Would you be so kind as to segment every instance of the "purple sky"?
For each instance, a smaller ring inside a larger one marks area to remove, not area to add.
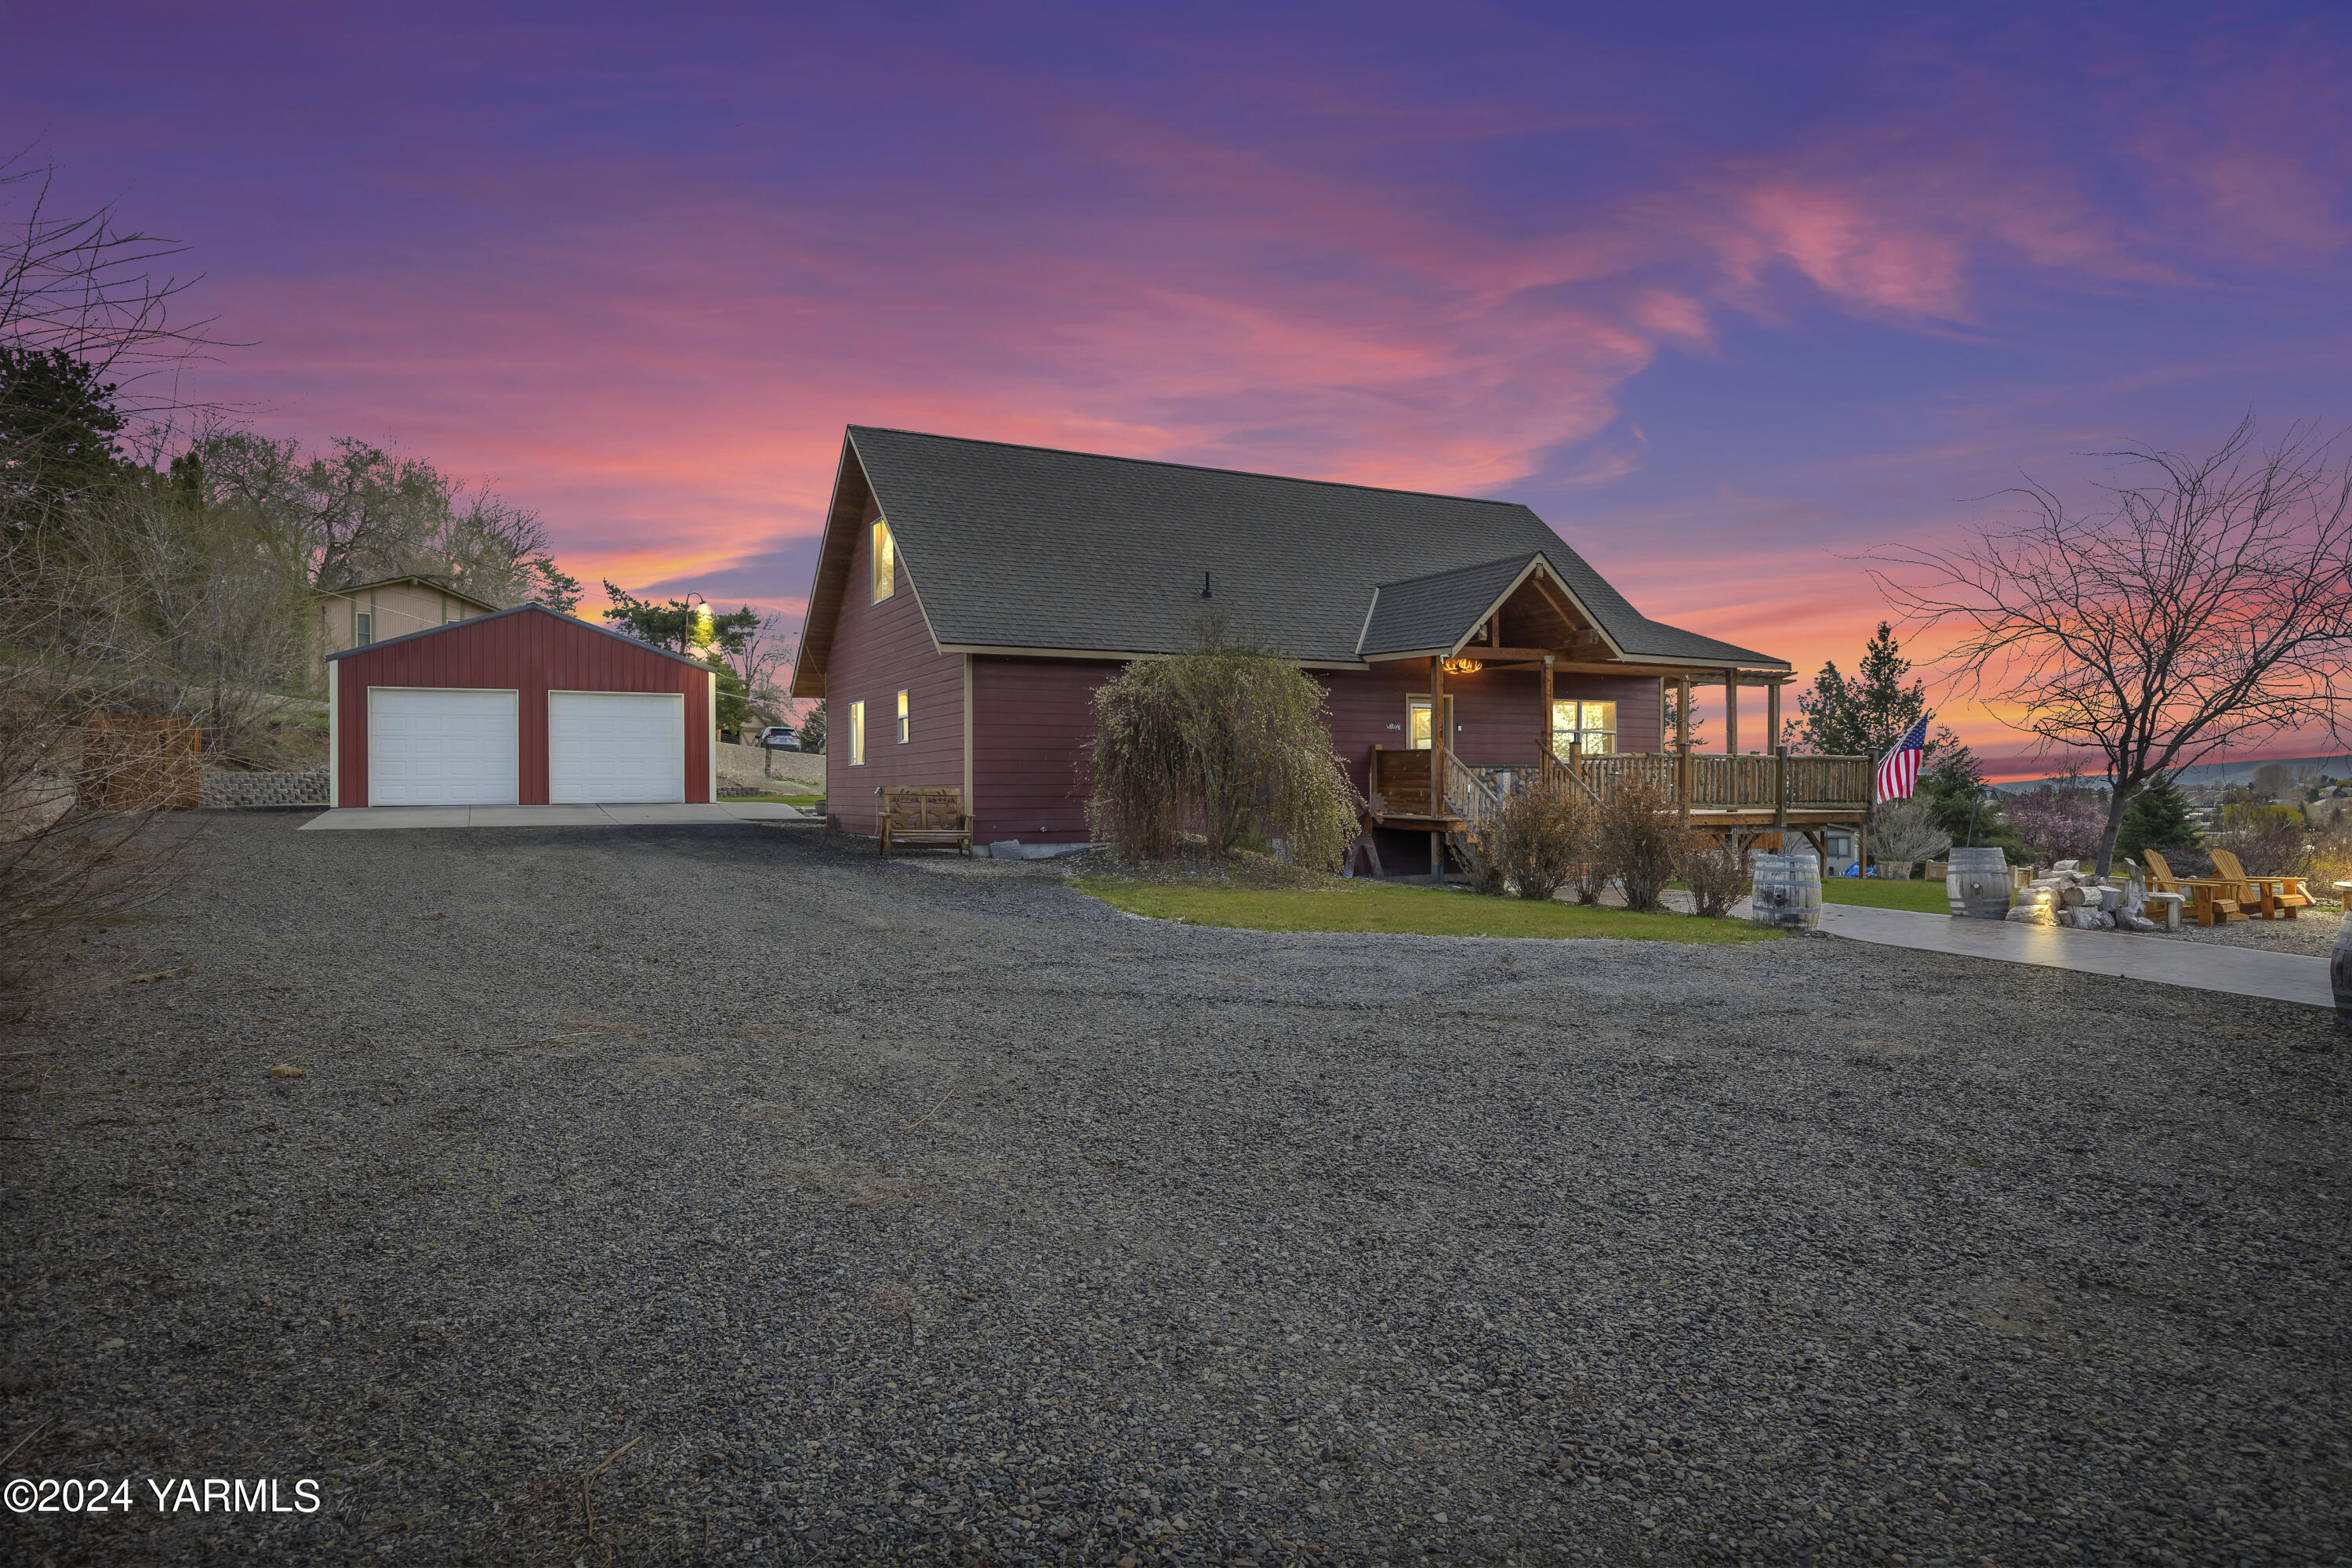
[[[2250,408],[2268,423],[2352,424],[2346,239],[2352,235],[2352,8],[2335,5],[1852,6],[975,7],[68,6],[0,0],[14,68],[0,141],[58,165],[67,199],[118,199],[128,220],[191,243],[202,304],[237,340],[195,390],[239,404],[268,434],[389,439],[542,510],[575,574],[798,611],[843,426],[852,421],[1523,500],[1654,615],[1815,666],[1852,662],[1881,607],[1853,553],[1983,519],[2021,472],[2071,487],[2105,470],[2074,455],[2132,440],[2208,446]],[[2017,739],[1957,703],[1948,714],[1998,763]]]

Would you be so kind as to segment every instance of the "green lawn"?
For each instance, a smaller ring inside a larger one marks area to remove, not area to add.
[[[727,795],[722,797],[721,804],[757,803],[786,804],[806,808],[824,797],[818,792],[803,793],[768,793],[748,795]]]
[[[1324,931],[1479,936],[1645,940],[1688,942],[1740,942],[1775,939],[1780,934],[1746,922],[1544,903],[1360,880],[1339,881],[1328,889],[1257,889],[1208,886],[1142,884],[1082,879],[1073,884],[1077,889],[1131,913],[1201,925],[1284,931]]]
[[[1883,880],[1831,877],[1822,882],[1824,902],[1948,914],[1950,910],[1946,885],[1942,880]]]

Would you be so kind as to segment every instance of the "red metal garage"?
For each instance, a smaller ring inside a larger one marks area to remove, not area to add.
[[[533,604],[329,656],[332,805],[337,806],[675,802],[707,803],[715,798],[715,677],[709,668]]]

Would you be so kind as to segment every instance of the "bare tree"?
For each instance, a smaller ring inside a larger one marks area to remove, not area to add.
[[[505,501],[486,485],[469,488],[423,459],[351,438],[336,439],[328,452],[305,455],[296,439],[275,440],[243,429],[201,430],[184,456],[209,507],[268,547],[289,572],[325,588],[402,574],[429,577],[497,605],[520,604],[535,598],[553,567],[546,531],[536,512]]]
[[[53,205],[54,168],[47,165],[23,166],[21,156],[0,163],[0,208],[11,209],[0,222],[0,342],[37,354],[59,352],[128,387],[219,344],[206,335],[213,320],[174,321],[173,306],[199,279],[158,275],[158,265],[186,251],[184,245],[121,226],[112,205],[63,216]],[[123,403],[126,413],[148,413],[176,405],[175,395],[150,394]]]
[[[797,658],[797,643],[782,616],[763,612],[744,636],[741,647],[725,655],[744,686],[747,700],[756,711],[772,719],[796,719],[795,705],[778,678]]]
[[[2032,482],[2013,491],[2028,515],[2016,526],[1981,528],[1958,548],[1895,547],[1873,552],[1879,584],[1912,624],[1964,629],[1944,661],[1962,689],[2020,715],[2012,723],[2053,748],[2093,749],[2105,756],[2112,790],[2098,852],[2099,871],[2108,870],[2126,807],[2153,775],[2193,764],[2222,747],[2317,723],[2338,728],[2352,641],[2352,472],[2308,426],[2292,427],[2279,446],[2258,450],[2251,417],[2201,458],[2141,445],[2105,456],[2129,463],[2141,482],[2100,487],[2106,504],[2079,512],[2049,488]]]

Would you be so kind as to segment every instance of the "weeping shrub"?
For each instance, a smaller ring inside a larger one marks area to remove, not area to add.
[[[1525,899],[1549,902],[1583,865],[1591,862],[1596,851],[1594,812],[1591,799],[1572,786],[1556,788],[1542,783],[1523,781],[1506,799],[1486,837],[1489,854],[1499,873]]]
[[[1293,862],[1313,869],[1336,870],[1356,830],[1362,805],[1335,752],[1326,722],[1324,689],[1271,646],[1234,636],[1222,613],[1204,617],[1191,628],[1187,646],[1167,659],[1133,662],[1095,693],[1096,731],[1087,763],[1087,814],[1094,837],[1117,843],[1135,861],[1166,859],[1195,835],[1207,857],[1222,859],[1244,840],[1283,840]]]
[[[1664,791],[1637,777],[1619,780],[1598,813],[1601,857],[1622,887],[1628,909],[1653,912],[1660,907],[1662,895],[1675,874],[1683,831]]]

